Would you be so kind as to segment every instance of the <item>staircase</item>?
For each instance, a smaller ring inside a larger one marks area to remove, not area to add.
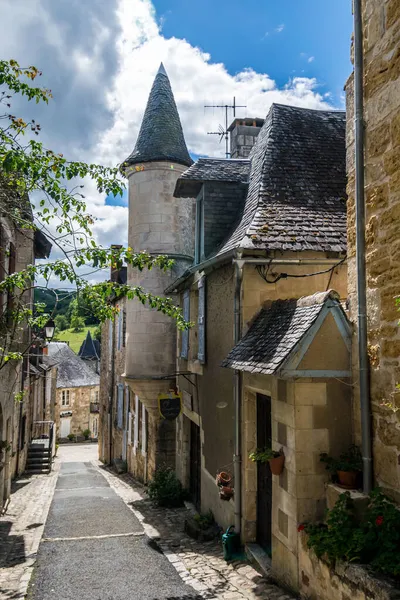
[[[51,472],[52,460],[51,454],[51,450],[47,445],[34,442],[29,446],[26,467],[25,471],[29,474],[46,474]]]

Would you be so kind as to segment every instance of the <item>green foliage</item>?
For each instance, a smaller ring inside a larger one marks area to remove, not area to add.
[[[325,453],[320,454],[320,461],[326,464],[326,469],[333,474],[336,474],[337,471],[344,471],[348,472],[353,471],[362,471],[362,457],[359,448],[353,445],[344,453],[342,453],[338,459],[329,456]]]
[[[34,299],[35,303],[39,302],[44,304],[48,313],[52,314],[54,319],[58,315],[67,315],[70,304],[76,296],[76,290],[67,291],[54,288],[48,289],[50,288],[35,287],[34,292]]]
[[[101,326],[99,325],[97,326],[96,326],[93,332],[93,338],[101,343]]]
[[[354,505],[349,492],[340,495],[336,505],[328,511],[325,524],[308,524],[299,528],[304,529],[308,535],[307,543],[308,547],[313,549],[318,557],[327,559],[331,563],[340,560],[368,564],[375,570],[384,574],[400,578],[400,512],[394,503],[382,493],[380,489],[375,489],[369,496],[369,505],[361,522],[357,521],[354,510]]]
[[[83,331],[85,327],[85,323],[83,318],[75,315],[71,317],[71,323],[70,323],[72,331],[76,333],[78,332],[82,332]]]
[[[107,282],[91,285],[79,269],[87,266],[90,272],[113,268],[118,269],[125,264],[139,270],[157,268],[165,271],[172,267],[174,261],[165,256],[153,256],[144,252],[136,252],[131,248],[103,248],[96,243],[92,233],[93,217],[87,213],[82,181],[85,177],[93,182],[99,193],[120,195],[126,185],[120,178],[119,167],[109,168],[99,165],[67,160],[64,156],[45,147],[37,138],[40,134],[40,125],[33,120],[27,121],[9,112],[14,95],[21,95],[30,101],[49,103],[51,91],[32,85],[42,73],[34,66],[23,68],[14,60],[0,60],[0,104],[6,107],[6,113],[0,116],[0,169],[1,185],[6,193],[0,196],[0,213],[12,221],[13,225],[21,230],[43,230],[53,245],[65,255],[54,261],[44,261],[7,276],[0,283],[0,294],[7,294],[13,301],[1,317],[0,324],[6,331],[0,352],[0,369],[7,363],[21,360],[29,351],[29,347],[22,353],[17,343],[28,325],[39,335],[49,317],[55,318],[58,305],[66,312],[66,295],[56,294],[56,301],[48,303],[48,293],[37,294],[34,308],[26,299],[24,292],[32,289],[32,282],[43,277],[47,287],[54,278],[69,288],[74,286],[76,293],[76,308],[73,315],[90,323],[96,323],[115,318],[118,309],[114,301],[125,296],[129,299],[136,298],[141,302],[175,319],[178,327],[184,329],[190,326],[183,318],[182,312],[171,299],[153,295],[139,286],[122,285],[115,282]],[[34,194],[36,204],[30,204],[28,194]]]
[[[69,323],[67,318],[65,315],[59,314],[54,318],[56,329],[59,331],[64,331],[69,328]]]
[[[184,495],[184,491],[181,483],[177,477],[174,470],[168,467],[161,467],[155,472],[153,480],[149,483],[148,490],[150,498],[156,502],[159,506],[166,507],[179,507],[183,505]]]
[[[253,452],[249,454],[249,459],[254,462],[258,462],[265,463],[274,458],[277,458],[280,454],[279,452],[275,451],[274,451],[270,448],[263,448],[261,449],[257,449]]]
[[[91,434],[91,430],[87,428],[88,429],[83,430],[82,433],[85,439],[88,439],[89,438]]]
[[[211,510],[204,514],[197,513],[193,516],[195,521],[198,525],[201,530],[206,530],[213,526],[215,522],[213,514]]]
[[[67,435],[67,438],[71,441],[73,441],[75,439],[75,435],[71,433]]]

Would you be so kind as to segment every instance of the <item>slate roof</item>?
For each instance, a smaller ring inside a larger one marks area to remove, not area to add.
[[[134,150],[124,163],[126,165],[155,161],[167,161],[189,166],[193,163],[187,149],[178,112],[169,80],[162,62],[156,76],[151,90]]]
[[[270,306],[261,310],[245,335],[231,351],[221,366],[249,372],[274,375],[316,320],[328,299],[337,301],[338,309],[342,310],[337,292],[329,291],[298,299],[280,300],[272,302]]]
[[[89,365],[72,351],[68,344],[60,342],[50,342],[48,345],[48,355],[51,359],[55,359],[58,363],[57,388],[68,388],[89,386],[100,385],[100,376],[94,372]]]
[[[223,253],[235,247],[288,251],[303,251],[308,250],[346,252],[346,214],[345,113],[338,111],[323,111],[273,104],[250,155],[251,163],[250,183],[241,222],[218,253]]]
[[[78,355],[81,358],[87,360],[100,360],[100,345],[98,340],[93,340],[89,329],[87,335],[80,348]]]
[[[230,159],[208,158],[200,158],[190,167],[181,176],[177,181],[176,187],[174,193],[174,197],[196,197],[205,181],[211,181],[231,183],[246,184],[248,183],[251,162],[246,159]]]

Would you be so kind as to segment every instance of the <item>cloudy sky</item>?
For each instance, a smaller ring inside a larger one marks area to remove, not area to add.
[[[343,86],[350,71],[349,48],[352,25],[350,0],[204,0],[197,2],[186,0],[26,0],[0,0],[0,54],[2,58],[16,58],[22,65],[33,64],[44,71],[40,83],[52,90],[54,98],[48,106],[19,106],[25,117],[35,117],[42,126],[43,140],[48,146],[70,158],[116,165],[132,151],[153,79],[162,60],[168,72],[179,110],[188,147],[192,155],[224,155],[217,138],[207,135],[207,131],[215,130],[224,117],[219,110],[204,110],[204,104],[227,103],[235,96],[238,103],[247,105],[238,116],[265,116],[272,101],[314,108],[343,108]],[[95,233],[99,242],[105,245],[126,242],[127,212],[125,199],[106,199],[90,187],[86,191],[88,209],[96,218]]]

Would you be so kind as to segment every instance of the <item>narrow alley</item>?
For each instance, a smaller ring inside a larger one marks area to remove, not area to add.
[[[149,541],[139,520],[110,486],[107,481],[91,461],[97,458],[97,444],[85,451],[85,456],[79,460],[79,452],[83,446],[61,448],[61,467],[38,555],[37,565],[32,580],[28,597],[33,600],[46,600],[52,597],[62,600],[71,600],[79,596],[91,600],[156,599],[184,598],[189,600],[196,597],[191,587],[186,586],[173,567]]]
[[[101,465],[97,458],[97,444],[61,445],[53,472],[49,476],[36,475],[18,480],[14,486],[8,511],[0,520],[0,599],[13,600],[26,597],[30,600],[71,600],[80,595],[88,600],[150,599],[155,600],[201,600],[199,598],[233,600],[291,600],[291,596],[257,571],[247,561],[224,562],[222,550],[219,540],[201,543],[190,538],[183,531],[184,520],[189,508],[168,509],[158,508],[150,501],[143,488],[127,475],[118,476]]]

